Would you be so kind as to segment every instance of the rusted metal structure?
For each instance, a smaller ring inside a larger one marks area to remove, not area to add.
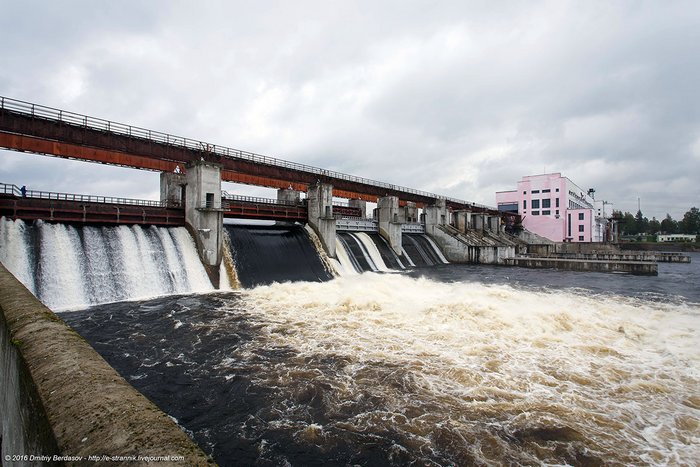
[[[20,219],[29,221],[41,219],[50,222],[101,224],[132,224],[166,226],[185,226],[184,210],[180,207],[166,206],[162,202],[131,199],[27,190],[23,191],[15,185],[0,184],[0,215],[12,219]]]
[[[403,203],[414,202],[420,207],[432,204],[441,199],[445,200],[448,208],[500,215],[496,209],[423,191],[363,178],[199,141],[34,104],[0,96],[0,148],[156,171],[173,171],[178,167],[183,170],[187,164],[202,160],[221,164],[223,181],[276,188],[291,188],[306,192],[309,186],[320,181],[333,185],[333,196],[376,202],[379,197],[396,196]]]
[[[39,219],[50,222],[101,224],[132,224],[166,226],[185,226],[184,210],[178,203],[88,195],[29,190],[24,191],[15,185],[0,183],[0,216],[31,221]],[[265,220],[306,223],[308,214],[306,202],[293,203],[264,198],[240,196],[227,194],[222,200],[223,217],[229,218]],[[333,206],[333,215],[340,218],[349,217],[354,218],[360,215],[360,209],[346,206]]]

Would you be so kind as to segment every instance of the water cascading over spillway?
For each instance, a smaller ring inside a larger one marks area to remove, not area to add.
[[[403,254],[399,256],[395,253],[384,239],[377,232],[338,232],[336,244],[339,262],[346,272],[356,272],[402,270],[412,266],[429,266],[448,263],[434,242],[424,234],[404,234],[402,239],[403,247]]]
[[[300,225],[253,226],[249,225],[225,225],[228,235],[232,254],[239,281],[246,288],[278,282],[299,281],[319,282],[332,279],[332,275],[324,265],[306,230]]]
[[[52,310],[61,310],[119,301],[149,298],[166,295],[209,291],[213,288],[199,259],[193,240],[184,228],[125,226],[103,227],[56,224],[39,221],[28,223],[0,218],[0,261],[31,291]]]
[[[439,264],[444,264],[448,263],[436,245],[430,238],[423,234],[403,234],[402,239],[404,254],[410,258],[412,265],[417,266],[431,266]]]

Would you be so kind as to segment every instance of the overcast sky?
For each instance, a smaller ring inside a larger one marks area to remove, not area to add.
[[[513,188],[522,175],[559,171],[583,188],[595,187],[598,198],[614,203],[614,208],[636,212],[638,196],[645,216],[661,218],[668,212],[676,218],[700,202],[700,1],[453,1],[257,1],[127,2],[0,0],[0,95],[42,104],[494,206],[494,192]],[[158,174],[0,150],[0,180],[37,189],[158,199]],[[240,186],[225,184],[230,192]]]

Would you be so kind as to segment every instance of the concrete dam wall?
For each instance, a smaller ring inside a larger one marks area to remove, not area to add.
[[[70,465],[90,462],[90,456],[121,456],[122,463],[146,465],[149,457],[167,458],[183,465],[209,465],[213,463],[187,436],[176,423],[132,387],[82,338],[29,292],[5,267],[0,264],[0,380],[4,384],[0,398],[1,450],[3,465],[43,465],[62,461]]]

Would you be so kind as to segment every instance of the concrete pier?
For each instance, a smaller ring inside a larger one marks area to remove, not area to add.
[[[288,187],[287,189],[277,189],[277,201],[285,203],[299,203],[301,198],[301,192]]]
[[[403,215],[400,221],[404,223],[415,223],[419,222],[418,209],[415,202],[406,202],[406,204],[403,208]]]
[[[397,255],[402,255],[402,234],[400,214],[398,198],[393,196],[379,198],[377,205],[377,212],[379,231],[380,235],[387,241],[389,245]]]
[[[362,218],[366,218],[367,214],[367,209],[366,204],[368,203],[364,200],[360,199],[350,199],[348,202],[349,207],[360,209],[361,216]]]
[[[530,268],[542,268],[592,272],[616,272],[627,273],[635,275],[658,275],[658,266],[656,262],[638,261],[612,261],[588,259],[573,259],[546,257],[524,257],[520,256],[506,260],[506,264]]]
[[[185,188],[187,184],[186,176],[182,173],[166,172],[161,172],[160,177],[160,200],[170,206],[181,206],[185,197]]]
[[[308,222],[318,236],[328,256],[334,258],[336,257],[336,221],[333,216],[332,193],[332,185],[319,182],[309,187],[308,194]]]
[[[447,222],[447,215],[446,202],[442,199],[438,199],[434,205],[424,207],[424,211],[426,231],[427,235],[434,235],[437,227],[445,225]]]
[[[0,395],[1,456],[4,465],[80,465],[95,464],[87,456],[171,456],[163,465],[214,465],[212,461],[187,436],[174,421],[130,385],[83,339],[28,291],[4,266],[0,264],[0,380],[2,384]],[[5,456],[73,456],[64,462],[21,461],[9,462]],[[145,461],[135,460],[128,465],[152,465]]]
[[[219,272],[223,254],[223,211],[221,203],[221,165],[201,161],[187,167],[186,181],[185,216],[187,226],[194,238],[202,261],[214,287],[219,288]]]

